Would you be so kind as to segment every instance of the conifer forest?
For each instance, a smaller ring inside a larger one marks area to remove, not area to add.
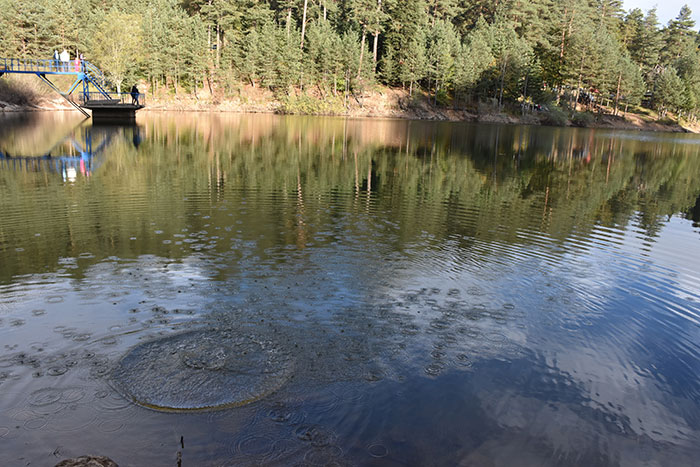
[[[114,85],[122,88],[135,82],[147,82],[151,92],[195,95],[206,92],[215,97],[239,93],[244,86],[268,89],[280,96],[307,92],[321,98],[353,95],[379,85],[402,88],[412,95],[420,91],[438,106],[463,107],[486,101],[499,108],[538,104],[571,108],[574,101],[582,105],[604,101],[617,113],[629,106],[640,106],[695,121],[700,113],[700,35],[687,5],[667,24],[660,24],[655,10],[625,9],[619,0],[107,0],[0,0],[0,57],[51,58],[55,50],[81,54],[104,70]]]

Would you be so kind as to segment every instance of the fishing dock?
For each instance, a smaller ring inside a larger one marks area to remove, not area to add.
[[[103,72],[92,63],[78,60],[64,61],[53,59],[0,58],[0,78],[5,74],[16,74],[35,75],[65,99],[69,104],[89,118],[91,115],[94,121],[135,121],[136,111],[145,107],[145,95],[141,93],[134,95],[130,93],[119,93],[108,90],[110,86]],[[63,75],[74,77],[73,83],[65,93],[55,84],[51,81],[50,77]]]

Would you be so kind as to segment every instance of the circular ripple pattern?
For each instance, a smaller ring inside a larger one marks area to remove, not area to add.
[[[237,331],[200,330],[175,335],[142,344],[131,350],[119,363],[112,373],[115,384],[137,404],[157,410],[182,411],[224,408],[239,406],[255,401],[279,389],[291,375],[292,361],[286,352],[273,342],[258,335]]]

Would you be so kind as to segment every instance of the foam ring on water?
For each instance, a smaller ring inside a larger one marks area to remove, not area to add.
[[[196,330],[166,337],[138,345],[124,356],[112,373],[112,378],[119,389],[137,404],[149,408],[166,411],[185,411],[227,408],[245,405],[260,399],[274,392],[284,384],[291,374],[292,364],[291,358],[277,345],[261,337],[244,332],[213,330]]]
[[[337,435],[333,432],[319,425],[300,425],[293,432],[297,439],[301,441],[308,442],[315,447],[324,447],[334,445],[337,439]]]
[[[125,410],[132,406],[132,402],[124,398],[119,395],[110,393],[106,391],[100,391],[95,395],[94,406],[97,410],[107,413],[113,413]]]
[[[236,453],[247,457],[260,458],[267,456],[273,451],[276,440],[270,436],[263,434],[259,435],[253,434],[239,439],[235,446],[235,451]]]
[[[278,424],[281,424],[293,426],[303,422],[305,418],[305,413],[297,409],[284,407],[273,407],[266,412],[266,417],[270,420]]]
[[[63,390],[61,389],[47,387],[34,391],[29,397],[29,405],[37,407],[41,407],[53,404],[61,400],[63,394]]]
[[[4,359],[0,359],[0,368],[9,368],[16,365],[15,360],[16,359],[11,358],[2,358]]]
[[[424,370],[427,375],[435,377],[435,376],[439,376],[445,368],[444,364],[440,362],[433,362],[426,366]]]
[[[67,404],[73,404],[78,402],[86,396],[86,392],[82,389],[78,388],[66,388],[62,392],[61,402]]]
[[[382,458],[387,456],[389,452],[387,447],[379,443],[375,443],[367,447],[368,452],[372,457],[377,458]]]
[[[64,366],[56,366],[48,369],[46,373],[51,376],[59,376],[65,374],[68,370],[68,368]]]
[[[42,416],[34,418],[25,421],[24,428],[28,430],[37,430],[43,428],[48,422],[49,418],[45,416]]]

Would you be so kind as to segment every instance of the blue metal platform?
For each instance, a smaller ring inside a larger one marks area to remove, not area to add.
[[[119,93],[107,91],[107,81],[102,71],[90,62],[77,60],[67,61],[47,59],[0,58],[0,77],[6,74],[25,74],[36,75],[62,96],[75,108],[87,117],[91,117],[84,109],[92,110],[94,119],[123,119],[134,120],[136,111],[144,107],[145,97],[142,93],[134,96],[129,93]],[[52,82],[46,77],[49,75],[58,75],[75,76],[75,80],[67,92],[63,92]],[[72,95],[82,83],[82,89],[77,100]]]

